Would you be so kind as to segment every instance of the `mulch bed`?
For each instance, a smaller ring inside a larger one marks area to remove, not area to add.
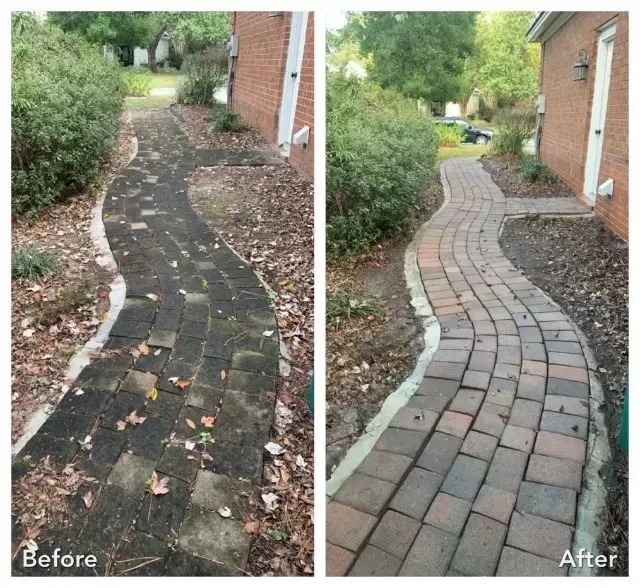
[[[620,576],[628,573],[628,466],[626,458],[617,443],[620,413],[628,380],[628,283],[629,253],[628,246],[596,219],[546,219],[539,216],[508,221],[501,237],[502,249],[516,267],[522,268],[529,279],[547,293],[579,326],[585,334],[599,364],[597,372],[603,387],[605,402],[601,408],[604,412],[613,456],[610,469],[600,473],[609,485],[607,515],[601,523],[603,553],[618,554],[617,567],[606,572]]]
[[[174,105],[170,108],[177,116],[189,136],[191,145],[196,148],[209,149],[231,149],[235,150],[250,149],[269,149],[269,144],[256,129],[251,128],[241,133],[218,133],[209,131],[212,124],[211,115],[212,111],[210,107],[202,106],[184,106]]]
[[[330,293],[346,292],[358,301],[370,301],[380,308],[381,314],[345,317],[338,321],[327,319],[326,367],[327,443],[326,477],[329,477],[346,452],[362,433],[369,422],[379,411],[385,399],[413,370],[415,361],[423,346],[421,325],[416,319],[411,305],[404,272],[404,255],[417,227],[430,218],[443,202],[442,186],[437,175],[426,191],[422,206],[409,231],[377,243],[361,255],[329,267],[327,271],[327,288]]]
[[[554,181],[540,181],[529,183],[522,181],[520,168],[523,158],[511,156],[485,155],[480,160],[485,170],[490,173],[492,179],[500,188],[506,197],[575,197],[574,191],[565,183],[561,179],[556,177]]]
[[[117,151],[104,172],[98,186],[84,193],[54,204],[39,213],[34,222],[25,216],[12,219],[12,249],[22,245],[49,252],[55,257],[59,271],[57,275],[23,283],[12,279],[11,290],[12,306],[11,310],[12,366],[11,437],[13,443],[22,435],[28,419],[41,407],[52,412],[70,383],[65,380],[68,363],[78,347],[84,345],[95,333],[109,310],[109,285],[114,276],[96,263],[90,231],[92,212],[98,196],[115,174],[127,164],[131,153],[132,128],[127,118],[123,115]]]
[[[252,575],[313,575],[313,543],[314,465],[313,424],[306,401],[309,380],[313,367],[313,207],[313,184],[287,165],[254,167],[218,167],[200,168],[191,173],[189,195],[192,205],[251,266],[275,292],[274,301],[280,338],[284,343],[291,368],[289,376],[279,375],[277,380],[275,441],[285,450],[276,456],[266,452],[263,482],[260,492],[265,502],[255,501],[245,530],[254,535],[249,556],[248,572]],[[266,502],[265,496],[278,499],[274,502]]]

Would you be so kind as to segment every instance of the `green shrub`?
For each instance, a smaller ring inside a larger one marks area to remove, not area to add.
[[[55,258],[50,252],[38,250],[28,246],[21,246],[12,250],[11,259],[11,269],[12,279],[16,279],[22,283],[40,277],[55,275],[58,270]]]
[[[227,61],[226,50],[216,47],[211,47],[199,53],[189,55],[184,59],[181,70],[185,74],[176,90],[176,98],[179,104],[212,105],[214,100],[214,92],[225,85],[227,77]]]
[[[152,75],[147,71],[143,71],[130,69],[126,69],[122,72],[123,88],[123,93],[127,96],[134,96],[141,97],[149,95],[152,87]]]
[[[515,110],[502,109],[496,112],[493,121],[496,131],[495,135],[492,142],[493,152],[498,155],[510,155],[521,156],[523,143],[532,136],[535,125],[535,111],[529,109]]]
[[[58,199],[74,194],[97,181],[103,166],[115,144],[123,98],[121,91],[121,75],[117,65],[101,57],[97,46],[92,45],[82,38],[37,21],[31,26],[15,29],[12,36],[11,127],[12,215],[27,212],[32,213]]]
[[[212,116],[213,123],[211,126],[211,130],[217,132],[231,132],[238,133],[246,131],[248,127],[242,120],[238,112],[228,109],[226,105],[214,102]]]
[[[462,141],[464,136],[464,130],[458,125],[452,125],[436,124],[435,127],[439,141],[439,147],[458,147]]]
[[[544,182],[552,182],[556,180],[556,177],[547,166],[538,161],[533,157],[526,157],[523,162],[520,169],[522,180],[527,183]]]
[[[330,261],[364,249],[377,240],[405,228],[411,222],[425,186],[433,174],[437,155],[438,141],[432,122],[417,110],[416,103],[370,83],[340,76],[329,76],[327,90],[326,184],[327,236],[327,256]]]

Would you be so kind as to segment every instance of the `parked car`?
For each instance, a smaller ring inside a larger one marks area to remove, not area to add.
[[[438,116],[433,118],[434,124],[453,125],[459,125],[464,131],[463,142],[468,143],[474,143],[480,145],[484,145],[492,140],[494,133],[492,129],[481,127],[474,127],[469,122],[462,118],[458,117],[442,117]]]

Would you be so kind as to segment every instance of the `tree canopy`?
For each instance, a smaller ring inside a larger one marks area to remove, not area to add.
[[[459,100],[465,93],[462,76],[467,58],[473,49],[475,33],[475,14],[471,12],[365,12],[350,15],[342,35],[346,39],[357,40],[363,53],[371,55],[371,72],[373,79],[383,87],[394,89],[409,97],[442,102]]]
[[[535,12],[509,12],[479,13],[477,20],[477,31],[474,51],[466,63],[465,82],[469,93],[476,87],[480,89],[483,95],[502,105],[511,105],[518,101],[533,98],[537,94],[540,59],[540,45],[527,43],[526,33],[535,16]]]

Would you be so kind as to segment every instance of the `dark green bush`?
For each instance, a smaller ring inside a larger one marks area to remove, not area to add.
[[[462,142],[464,135],[463,129],[458,125],[452,125],[436,124],[435,126],[439,141],[439,147],[458,147]]]
[[[56,274],[58,270],[55,258],[50,252],[44,251],[40,251],[30,246],[21,246],[12,250],[11,259],[11,270],[12,278],[24,282],[40,277],[44,277]]]
[[[123,93],[127,96],[132,96],[141,97],[149,95],[153,84],[151,74],[147,71],[143,71],[131,69],[124,69],[122,73],[123,87],[122,85]]]
[[[227,77],[227,57],[226,50],[218,47],[211,47],[203,51],[186,57],[183,62],[181,70],[184,74],[178,85],[176,92],[176,99],[179,104],[212,105],[214,100],[214,92],[225,85]]]
[[[509,155],[522,156],[523,142],[530,138],[533,134],[535,125],[535,111],[530,109],[521,109],[515,110],[503,109],[495,112],[493,121],[496,131],[492,144],[493,152],[498,155]]]
[[[373,84],[339,76],[329,76],[327,91],[326,185],[327,189],[327,258],[333,261],[344,255],[361,251],[380,238],[390,235],[408,226],[413,217],[425,186],[434,172],[438,146],[438,139],[432,123],[426,116],[418,111],[415,102],[403,98],[394,92],[383,90]]]
[[[12,170],[12,214],[27,212],[32,213],[58,199],[71,195],[96,182],[105,161],[115,145],[123,97],[121,93],[121,77],[118,66],[101,57],[98,48],[78,36],[65,33],[45,23],[34,21],[28,26],[14,28],[12,38],[11,166]]]
[[[218,103],[214,103],[212,111],[212,119],[213,123],[210,130],[216,132],[227,132],[240,133],[246,131],[248,127],[237,112],[228,109],[226,105]]]
[[[556,180],[556,177],[547,166],[538,161],[533,157],[526,157],[523,162],[520,169],[522,180],[527,183],[532,183],[540,181],[543,182],[552,182]]]

